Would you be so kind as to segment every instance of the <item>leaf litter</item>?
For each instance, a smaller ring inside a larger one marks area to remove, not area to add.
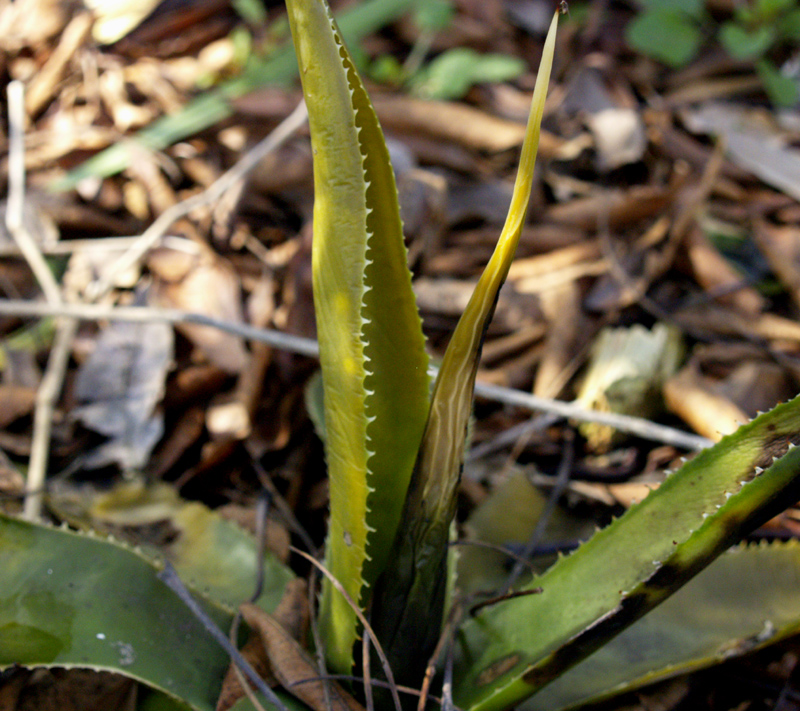
[[[479,379],[550,397],[577,399],[595,348],[608,329],[677,329],[687,349],[676,373],[647,382],[662,407],[632,412],[712,439],[796,392],[800,381],[800,246],[796,111],[772,107],[753,66],[721,59],[716,47],[700,44],[696,60],[680,71],[632,54],[620,30],[636,16],[625,3],[590,2],[567,17],[545,120],[532,210],[487,338]],[[209,94],[250,70],[281,42],[281,8],[269,6],[262,25],[245,19],[227,2],[216,3],[216,18],[193,2],[181,18],[164,2],[146,17],[127,20],[65,0],[18,0],[0,9],[0,59],[6,77],[26,82],[27,229],[43,235],[39,246],[72,301],[87,300],[87,288],[125,248],[113,240],[136,235],[172,205],[201,192],[286,117],[300,99],[296,87],[253,83],[224,106]],[[321,450],[305,405],[315,361],[203,326],[111,323],[81,326],[54,416],[50,469],[111,486],[122,473],[178,488],[182,497],[251,510],[266,478],[294,518],[318,543],[323,539],[326,490]],[[492,249],[513,173],[542,39],[536,16],[551,12],[548,3],[477,2],[454,2],[446,31],[435,32],[415,81],[384,80],[376,64],[412,53],[423,32],[409,16],[392,22],[361,44],[377,112],[392,143],[408,158],[398,180],[417,292],[431,352],[440,357],[467,295]],[[103,298],[109,306],[129,304],[144,292],[150,305],[186,309],[230,322],[312,337],[309,258],[311,156],[302,130],[269,157],[223,203],[193,210]],[[481,501],[504,500],[522,469],[545,493],[552,488],[572,422],[539,420],[520,410],[478,399],[470,446],[496,448],[503,456],[469,463],[462,490],[467,522]],[[618,487],[655,486],[684,452],[620,434],[600,445],[578,432],[572,473],[558,516],[605,522],[627,498]],[[20,341],[20,334],[34,334],[36,323],[22,313],[2,317],[3,372],[0,448],[7,456],[0,479],[5,509],[16,510],[32,441],[32,397],[53,332]],[[474,82],[461,96],[413,97],[407,87],[436,85],[436,58],[454,50],[523,60],[524,73],[501,83]],[[115,175],[97,171],[54,198],[46,189],[89,157],[115,144],[130,148]],[[21,257],[4,244],[0,281],[4,300],[35,300],[40,293]],[[131,142],[138,130],[198,99],[207,101],[161,149]],[[797,536],[797,512],[791,510],[770,524],[768,537]],[[680,693],[699,704],[713,695],[703,684]],[[507,543],[525,541],[529,522],[501,535]],[[629,381],[609,383],[599,398],[607,401]],[[504,444],[503,433],[528,426],[525,437]]]

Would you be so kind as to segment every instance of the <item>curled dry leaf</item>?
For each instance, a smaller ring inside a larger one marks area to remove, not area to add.
[[[274,613],[274,618],[294,640],[303,640],[308,632],[310,615],[308,604],[307,584],[303,579],[295,578],[287,583],[283,596]],[[251,634],[241,651],[242,655],[271,688],[279,683],[271,671],[263,641],[259,635]],[[232,664],[225,677],[215,711],[226,711],[245,695],[239,677]]]
[[[715,441],[732,432],[740,425],[747,422],[759,412],[769,410],[778,403],[791,397],[793,387],[784,369],[754,346],[721,343],[697,349],[682,370],[667,381],[664,387],[664,396],[668,408],[683,419],[699,433]]]
[[[796,306],[800,304],[800,230],[795,225],[779,226],[771,225],[761,219],[755,226],[754,235],[757,245],[777,277],[788,290]]]
[[[662,405],[660,395],[665,380],[676,371],[683,357],[684,347],[680,331],[658,322],[650,331],[638,324],[630,328],[604,329],[594,342],[590,362],[576,401],[588,408],[650,418],[654,416]],[[595,423],[584,423],[578,427],[593,450],[606,450],[617,435],[613,428]]]
[[[593,136],[598,171],[607,171],[641,160],[647,145],[644,123],[630,89],[617,82],[617,86],[609,87],[609,79],[595,67],[583,67],[575,74],[566,90],[566,95],[560,110],[581,115]]]
[[[332,681],[327,682],[327,695],[325,687],[326,682],[318,680],[319,671],[314,661],[286,629],[273,617],[254,605],[247,603],[240,607],[243,618],[258,634],[263,644],[273,672],[285,689],[316,711],[363,711],[363,707],[359,704],[338,684]]]
[[[75,396],[79,403],[71,415],[90,429],[106,436],[110,439],[87,456],[84,466],[97,467],[115,462],[125,470],[140,470],[148,461],[151,451],[163,433],[163,418],[157,407],[163,396],[166,376],[173,359],[173,332],[171,326],[161,323],[135,323],[113,322],[101,333],[94,351],[78,371],[75,387]]]

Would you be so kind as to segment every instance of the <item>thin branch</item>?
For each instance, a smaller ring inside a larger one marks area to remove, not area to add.
[[[316,553],[316,546],[308,533],[296,517],[292,509],[278,490],[271,478],[258,459],[250,442],[246,442],[245,447],[250,458],[251,463],[266,494],[290,530],[297,535],[310,553]]]
[[[320,678],[323,682],[323,692],[325,708],[330,710],[331,706],[331,692],[329,678],[327,674],[325,659],[325,645],[320,632],[317,620],[315,598],[315,592],[317,589],[319,571],[316,567],[312,566],[309,577],[308,584],[308,600],[310,623],[310,627],[314,644],[314,651]]]
[[[26,493],[23,516],[29,520],[40,519],[43,503],[43,491],[48,463],[53,413],[62,388],[72,343],[79,323],[74,319],[62,319],[58,322],[53,345],[44,374],[36,395],[32,439],[26,484]],[[18,81],[11,81],[7,88],[9,123],[9,181],[6,223],[8,230],[33,273],[49,305],[58,308],[63,306],[60,288],[37,244],[24,225],[25,177],[24,135],[24,85]]]
[[[269,511],[269,495],[263,495],[258,498],[256,509],[256,528],[255,537],[257,545],[257,560],[256,583],[248,602],[255,603],[261,595],[263,590],[266,547],[266,537],[267,519]],[[238,665],[233,664],[233,669],[241,687],[247,697],[257,711],[265,711]],[[241,610],[237,609],[232,622],[228,639],[232,646],[236,647],[240,625],[242,618]]]
[[[370,644],[371,634],[365,634],[362,643],[362,666],[364,679],[363,684],[366,711],[374,711],[374,702],[372,684],[372,679],[370,663]]]
[[[231,643],[227,637],[204,611],[188,590],[180,579],[171,563],[167,561],[164,565],[164,569],[156,576],[175,592],[184,604],[201,623],[206,630],[225,651],[239,668],[265,697],[281,711],[289,711],[286,706]]]
[[[364,684],[364,678],[356,675],[340,674],[326,674],[323,676],[311,677],[298,680],[290,683],[287,687],[290,689],[303,684],[314,683],[322,680],[335,681],[344,681],[361,684]],[[398,684],[397,688],[399,692],[411,696],[420,697],[421,691],[411,687]],[[389,690],[390,684],[383,680],[373,678],[371,681],[371,686]],[[442,698],[429,694],[428,699],[438,704],[442,703]],[[458,707],[454,707],[454,711],[461,711]]]
[[[112,289],[119,274],[124,273],[139,262],[144,255],[161,239],[175,222],[195,210],[218,201],[226,191],[255,168],[264,157],[278,148],[284,143],[305,123],[307,116],[305,102],[301,101],[292,113],[266,137],[225,173],[201,193],[175,204],[163,212],[145,231],[131,248],[110,265],[104,274],[87,288],[86,295],[90,301],[94,301]]]
[[[46,369],[36,395],[31,448],[26,485],[26,496],[22,515],[29,520],[36,520],[40,518],[43,505],[43,495],[49,458],[50,440],[55,405],[62,389],[72,346],[78,327],[78,321],[74,319],[61,319],[58,324]]]
[[[373,643],[387,680],[394,703],[396,711],[403,711],[393,673],[383,649],[364,614],[346,590],[340,581],[321,563],[312,556],[292,546],[291,550],[307,560],[316,568],[325,575],[351,608],[363,626],[365,634],[369,634]]]
[[[67,316],[84,320],[110,320],[144,322],[192,323],[214,327],[250,340],[266,343],[274,347],[309,357],[318,357],[319,349],[315,340],[271,330],[218,320],[201,314],[193,314],[174,309],[159,309],[144,307],[111,307],[89,304],[64,304],[59,306],[15,300],[0,300],[0,314],[22,316]],[[651,441],[655,441],[692,451],[713,446],[712,440],[637,417],[589,410],[573,403],[539,397],[519,390],[478,382],[474,388],[477,396],[530,411],[547,412],[570,420],[603,424]],[[435,376],[436,368],[430,371]]]
[[[24,131],[24,85],[19,81],[13,81],[8,84],[7,93],[9,121],[8,196],[5,219],[6,227],[32,271],[47,301],[52,304],[59,304],[62,300],[60,289],[38,246],[24,224],[25,176]]]
[[[538,546],[544,534],[545,529],[551,518],[559,499],[568,486],[574,461],[574,438],[571,431],[567,431],[564,442],[561,461],[554,486],[550,492],[544,508],[527,543],[521,556],[524,560],[529,560],[533,552]],[[498,594],[503,595],[509,592],[527,567],[519,561],[516,561],[504,585],[500,590]]]

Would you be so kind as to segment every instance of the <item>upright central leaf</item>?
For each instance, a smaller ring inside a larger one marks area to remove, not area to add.
[[[378,121],[326,3],[322,0],[288,0],[287,5],[309,116],[314,162],[315,197],[312,257],[314,296],[323,375],[331,507],[326,565],[362,608],[367,603],[367,590],[382,570],[397,528],[408,483],[427,416],[428,398],[427,356],[407,265],[393,172]],[[320,618],[329,666],[338,671],[349,671],[357,632],[355,614],[332,585],[323,585]]]
[[[449,529],[456,512],[457,490],[463,464],[466,432],[470,416],[476,375],[484,336],[514,255],[526,217],[532,183],[547,90],[553,62],[558,16],[557,12],[551,21],[534,90],[530,114],[508,216],[495,249],[450,340],[434,387],[429,415],[406,499],[401,533],[395,539],[387,570],[377,581],[373,598],[372,625],[387,654],[396,679],[402,684],[419,684],[440,634],[440,625],[446,602],[446,580]]]

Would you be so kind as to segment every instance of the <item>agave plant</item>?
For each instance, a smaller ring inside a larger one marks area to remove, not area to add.
[[[525,221],[545,97],[553,60],[557,13],[547,35],[508,219],[492,257],[451,339],[432,390],[420,321],[411,285],[389,154],[372,106],[325,0],[288,0],[289,17],[309,113],[315,177],[313,273],[324,394],[325,442],[331,501],[325,564],[328,573],[319,602],[319,638],[329,672],[348,675],[371,659],[362,649],[367,640],[383,649],[395,679],[418,689],[443,627],[452,633],[452,697],[459,709],[501,711],[525,703],[528,709],[561,709],[781,638],[800,628],[800,603],[796,594],[800,557],[797,546],[748,548],[722,558],[690,584],[696,601],[707,602],[730,578],[748,575],[753,584],[736,591],[730,627],[712,635],[706,628],[671,636],[690,601],[656,607],[753,528],[800,497],[800,398],[780,406],[695,457],[642,502],[517,592],[525,593],[481,609],[454,628],[444,622],[459,603],[449,544],[477,366],[483,338]],[[131,675],[194,709],[214,708],[226,657],[157,576],[160,564],[110,542],[0,517],[0,670],[12,665],[91,666]],[[202,574],[190,566],[179,568],[210,596],[205,605],[219,623],[228,624],[232,614],[212,601],[222,596],[208,581],[209,565]],[[655,657],[637,651],[638,666],[621,661],[654,633],[665,640]],[[272,567],[272,594],[284,587],[288,572]],[[758,583],[765,570],[773,576],[767,586]],[[202,530],[218,530],[209,518]]]
[[[408,272],[392,171],[378,121],[327,5],[320,0],[289,0],[287,4],[309,115],[315,164],[313,274],[323,382],[331,509],[326,566],[363,610],[371,611],[372,627],[399,680],[417,687],[440,633],[448,604],[448,543],[481,344],[525,221],[542,116],[553,58],[558,11],[554,16],[543,52],[510,209],[496,248],[453,335],[430,395],[423,341]],[[454,694],[457,705],[474,709],[507,708],[528,697],[662,601],[760,521],[798,496],[797,455],[792,449],[800,421],[796,402],[777,409],[695,459],[656,493],[527,586],[543,592],[489,607],[462,625],[458,636]],[[320,623],[328,666],[336,672],[350,673],[361,631],[354,609],[328,581],[322,590]]]

